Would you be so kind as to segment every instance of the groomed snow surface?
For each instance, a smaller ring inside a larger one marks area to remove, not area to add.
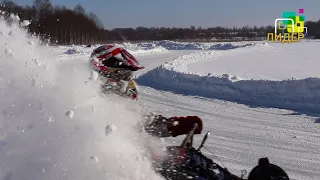
[[[259,43],[246,46],[240,46],[236,49],[227,51],[205,50],[192,53],[177,57],[172,61],[167,62],[139,77],[139,84],[186,95],[199,96],[224,100],[242,103],[255,106],[261,106],[282,108],[286,108],[300,111],[315,112],[319,112],[320,108],[320,78],[320,74],[316,51],[313,47],[318,46],[319,42],[302,42],[294,44],[273,44],[271,45]]]
[[[100,87],[96,74],[91,72],[88,67],[88,57],[97,44],[91,47],[81,46],[40,46],[37,38],[28,36],[25,31],[14,25],[9,27],[1,20],[0,25],[0,47],[2,55],[0,65],[0,178],[5,180],[22,179],[38,180],[49,179],[113,179],[117,180],[128,179],[138,180],[161,179],[151,168],[145,150],[146,146],[163,145],[150,138],[138,133],[133,127],[142,120],[142,108],[168,116],[197,115],[203,119],[205,127],[204,131],[211,131],[212,136],[208,140],[206,146],[211,152],[203,151],[217,162],[217,157],[232,172],[240,176],[241,169],[249,171],[257,164],[258,158],[268,156],[270,161],[279,165],[286,170],[292,179],[305,180],[320,178],[320,130],[319,126],[320,102],[320,87],[317,52],[320,42],[311,41],[289,44],[254,42],[224,43],[187,43],[163,41],[133,44],[127,43],[119,44],[135,55],[146,68],[136,73],[137,81],[140,85],[139,103],[135,103],[129,100],[122,99],[115,95],[102,96],[99,92]],[[182,137],[169,139],[167,143],[180,143]],[[25,21],[21,26],[27,26],[29,22]],[[195,137],[199,142],[201,137]]]

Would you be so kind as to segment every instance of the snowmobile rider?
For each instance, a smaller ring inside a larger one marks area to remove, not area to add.
[[[145,68],[139,64],[135,57],[128,52],[124,49],[113,45],[103,45],[95,49],[94,49],[90,57],[90,63],[94,70],[98,71],[101,75],[107,79],[105,86],[114,82],[119,83],[125,84],[124,81],[128,82],[128,81],[132,80],[132,73],[136,71]],[[195,133],[196,134],[200,134],[202,129],[202,121],[199,117],[195,116],[177,117],[166,118],[162,116],[157,115],[152,121],[153,121],[152,125],[146,126],[148,133],[158,136],[169,137],[169,136],[174,137],[185,134],[187,134],[192,127],[194,123],[198,123],[199,127]]]
[[[119,82],[130,81],[132,78],[132,74],[133,72],[143,68],[133,56],[123,48],[111,45],[104,45],[94,49],[94,50],[90,57],[91,64],[94,69],[107,79],[105,86],[113,82]],[[160,115],[155,115],[157,116],[151,118],[151,123],[144,124],[144,130],[149,134],[153,136],[162,137],[175,137],[188,134],[193,127],[196,122],[199,127],[195,130],[194,134],[201,134],[203,128],[203,124],[201,119],[197,116],[173,117],[167,118]],[[177,150],[181,153],[176,157],[186,156],[186,153],[190,154],[195,154],[196,150],[191,147],[189,144],[187,147],[182,147]],[[125,83],[121,83],[121,87],[122,85]],[[188,159],[183,159],[184,161]]]
[[[117,86],[121,89],[123,94],[129,93],[125,90],[127,90],[128,82],[132,81],[132,76],[133,72],[144,68],[136,59],[136,58],[124,49],[113,45],[103,45],[93,50],[93,52],[90,57],[91,64],[94,69],[99,72],[102,76],[106,78],[106,86],[114,87]],[[130,97],[134,99],[136,98],[135,94],[126,94],[133,97]]]

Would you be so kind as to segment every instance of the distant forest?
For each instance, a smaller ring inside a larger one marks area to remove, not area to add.
[[[28,32],[34,34],[55,44],[62,44],[66,45],[75,44],[93,44],[102,43],[142,41],[159,40],[190,41],[200,41],[204,42],[223,41],[263,40],[267,38],[267,33],[275,31],[273,26],[252,27],[246,26],[240,28],[236,27],[231,28],[219,27],[204,28],[192,26],[189,28],[176,28],[156,27],[118,28],[110,30],[105,29],[103,24],[96,14],[92,13],[87,13],[85,9],[80,5],[76,5],[73,9],[68,8],[64,6],[55,6],[48,0],[34,0],[32,5],[22,6],[15,3],[9,0],[2,0],[0,10],[6,12],[4,15],[7,20],[11,13],[12,14],[18,15],[21,20],[30,20],[31,24],[27,28]],[[308,28],[308,38],[320,38],[320,20],[316,22],[310,21],[305,22]]]

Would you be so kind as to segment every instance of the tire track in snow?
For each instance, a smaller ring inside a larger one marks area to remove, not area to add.
[[[239,174],[241,169],[245,169],[249,170],[257,164],[258,158],[266,156],[273,162],[284,168],[292,178],[301,180],[308,179],[317,179],[320,175],[320,151],[319,130],[312,118],[306,116],[292,115],[285,115],[293,111],[277,109],[250,108],[246,106],[228,102],[179,95],[146,87],[141,87],[141,100],[145,107],[160,112],[166,116],[187,115],[197,115],[204,120],[205,131],[210,130],[213,135],[207,140],[207,145],[222,161],[234,174]],[[196,141],[200,141],[202,137],[196,137]]]

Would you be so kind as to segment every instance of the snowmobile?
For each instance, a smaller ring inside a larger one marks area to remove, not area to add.
[[[198,148],[193,148],[193,135],[201,133],[202,125],[198,123],[194,123],[190,129],[180,146],[170,146],[166,148],[167,156],[158,156],[155,151],[152,156],[153,167],[155,171],[168,180],[183,180],[187,179],[200,180],[246,180],[243,178],[247,173],[243,173],[241,177],[239,177],[229,172],[227,168],[222,167],[211,159],[205,156],[201,151],[211,132],[207,132]],[[247,180],[289,180],[287,173],[280,167],[269,162],[268,158],[260,158],[257,166],[252,169],[249,174]],[[159,127],[165,127],[158,124],[166,124],[162,122],[168,122],[168,118],[158,116],[149,126],[145,126],[148,133],[152,135],[163,137],[169,137],[171,133],[158,133],[159,130],[162,131]]]

